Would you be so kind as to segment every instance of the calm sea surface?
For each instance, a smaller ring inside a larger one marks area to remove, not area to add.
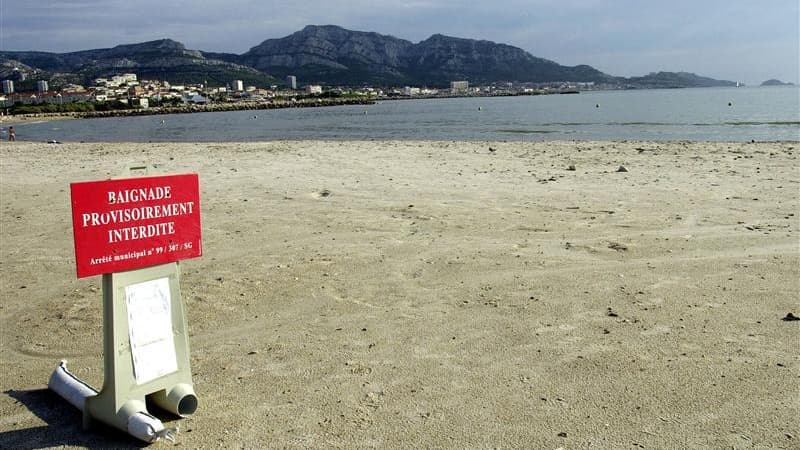
[[[517,141],[546,140],[623,140],[758,141],[800,140],[800,87],[754,87],[750,88],[724,88],[583,92],[579,94],[489,98],[468,98],[386,101],[373,105],[169,115],[27,123],[16,125],[18,140],[40,141],[139,142],[257,141],[291,139],[344,139],[502,140]]]

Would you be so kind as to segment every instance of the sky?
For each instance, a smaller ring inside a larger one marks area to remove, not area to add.
[[[794,0],[507,0],[500,2],[449,0],[289,0],[228,0],[180,1],[158,0],[0,0],[0,50],[27,50],[63,52],[103,48],[164,38],[175,39],[190,49],[241,54],[265,40],[284,37],[309,25],[338,25],[351,30],[370,31],[418,42],[436,33],[465,38],[488,40],[520,47],[534,55],[566,65],[588,64],[608,74],[619,76],[639,76],[658,71],[682,71],[755,85],[772,78],[800,84],[800,2]]]

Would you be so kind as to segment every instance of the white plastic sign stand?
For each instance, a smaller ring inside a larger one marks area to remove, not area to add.
[[[98,395],[87,398],[84,413],[84,426],[89,427],[93,417],[127,432],[131,416],[140,412],[146,413],[145,398],[149,396],[158,406],[181,417],[194,414],[198,403],[192,385],[187,328],[179,287],[179,268],[177,262],[137,270],[103,275],[104,357],[104,386]]]

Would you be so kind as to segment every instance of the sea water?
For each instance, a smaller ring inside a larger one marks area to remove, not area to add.
[[[800,86],[784,87],[710,88],[582,92],[578,94],[505,97],[481,97],[380,101],[373,105],[367,105],[163,115],[24,123],[16,124],[18,140],[74,142],[241,142],[290,139],[317,139],[354,140],[386,139],[538,141],[545,140],[579,140],[800,141]]]

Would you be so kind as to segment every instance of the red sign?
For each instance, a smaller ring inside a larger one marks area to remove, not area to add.
[[[123,271],[201,256],[202,252],[199,201],[199,184],[197,174],[143,177],[71,183],[71,195],[75,252],[78,278],[107,273]]]

